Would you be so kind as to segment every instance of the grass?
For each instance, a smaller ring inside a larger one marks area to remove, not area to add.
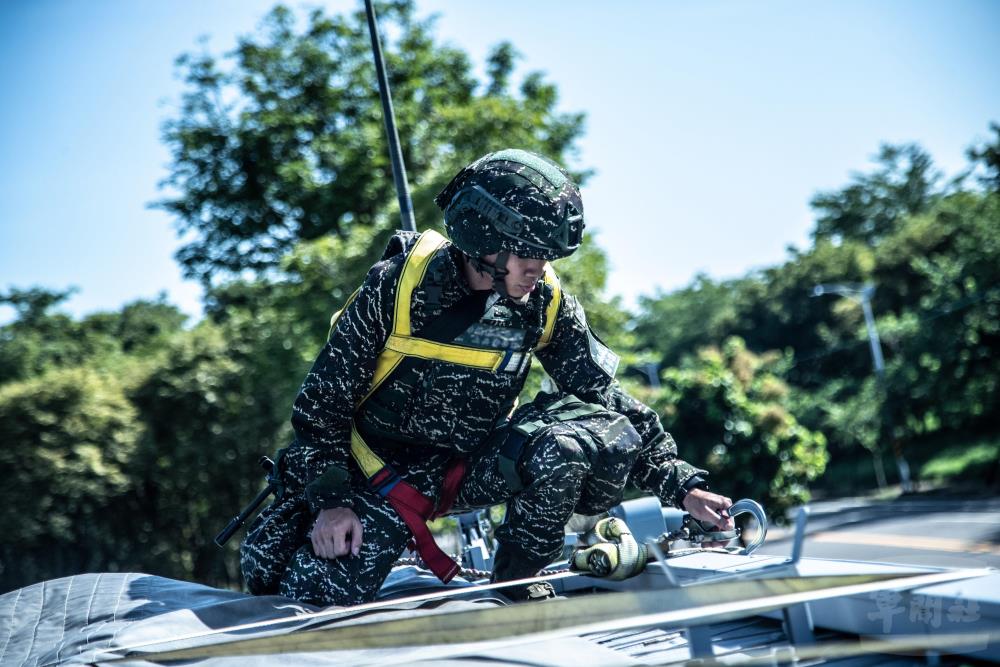
[[[953,434],[941,434],[908,444],[904,453],[911,467],[911,475],[922,491],[937,488],[959,490],[966,492],[997,492],[1000,479],[1000,434],[992,433],[964,437]],[[867,495],[877,490],[870,454],[859,448],[850,452],[834,452],[823,476],[812,485],[814,498],[842,497],[852,495]],[[898,493],[899,476],[891,451],[882,453],[885,471],[890,486],[883,493]]]
[[[958,479],[969,481],[973,478],[987,474],[1000,458],[1000,439],[989,439],[958,446],[949,447],[937,454],[921,466],[919,473],[921,480],[944,481]]]

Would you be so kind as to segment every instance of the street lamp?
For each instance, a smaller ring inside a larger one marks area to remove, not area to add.
[[[660,389],[661,385],[659,377],[659,363],[653,361],[645,363],[639,364],[638,368],[646,375],[650,387],[654,389]]]
[[[878,384],[883,396],[883,416],[886,431],[891,439],[903,492],[912,491],[909,466],[893,434],[891,416],[886,408],[884,399],[887,393],[883,355],[871,305],[871,299],[875,291],[874,284],[836,283],[834,284],[822,284],[814,286],[811,296],[816,297],[831,294],[845,297],[860,304],[863,310],[870,344],[870,350]]]

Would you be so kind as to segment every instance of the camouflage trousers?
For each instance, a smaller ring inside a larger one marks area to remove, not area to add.
[[[596,514],[618,504],[640,447],[640,437],[625,417],[596,406],[581,409],[579,401],[549,399],[521,406],[506,425],[498,429],[481,449],[469,457],[453,513],[507,503],[506,520],[494,533],[500,548],[496,554],[493,581],[503,581],[532,576],[561,555],[565,525],[572,513]],[[352,605],[372,600],[412,535],[404,522],[384,498],[369,488],[359,470],[351,470],[352,505],[363,526],[363,539],[359,555],[327,560],[314,554],[309,536],[314,520],[302,494],[289,494],[273,503],[253,522],[241,547],[241,569],[252,594],[277,594],[319,605]],[[451,455],[427,450],[417,462],[408,457],[395,462],[390,455],[382,457],[425,496],[436,498]]]

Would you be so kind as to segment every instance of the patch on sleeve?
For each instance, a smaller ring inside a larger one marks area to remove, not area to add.
[[[590,356],[594,363],[610,378],[614,378],[618,368],[620,360],[619,356],[600,341],[590,328],[588,328],[588,339]]]
[[[587,322],[584,310],[581,304],[577,301],[575,305],[575,317],[587,333],[589,355],[594,364],[610,378],[614,379],[620,362],[619,356],[615,353],[599,339]]]

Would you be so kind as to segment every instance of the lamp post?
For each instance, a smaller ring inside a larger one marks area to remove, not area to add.
[[[875,291],[875,286],[871,284],[837,283],[835,284],[822,284],[814,286],[811,296],[816,297],[831,294],[846,297],[861,305],[864,314],[869,340],[872,359],[878,385],[883,397],[883,428],[891,440],[903,492],[912,491],[909,466],[895,437],[891,416],[885,404],[887,388],[882,350],[871,305],[871,299]]]
[[[659,363],[655,362],[649,362],[639,365],[639,369],[646,374],[650,387],[654,389],[661,389],[661,384],[659,378]]]

